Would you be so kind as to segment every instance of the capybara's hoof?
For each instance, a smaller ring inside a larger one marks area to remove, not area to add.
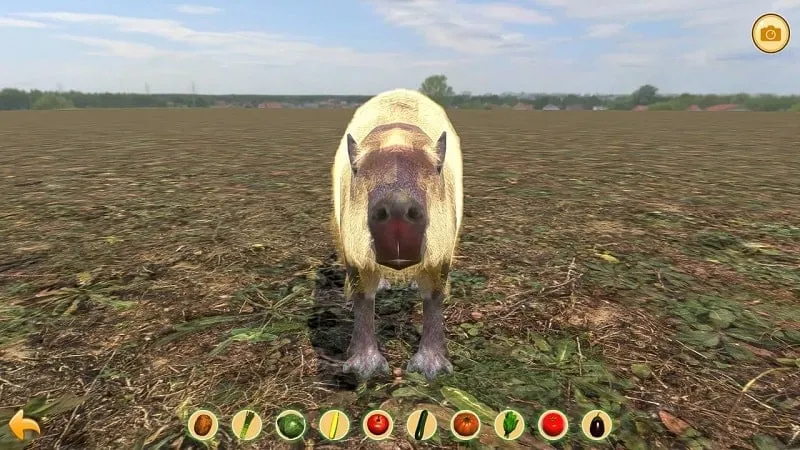
[[[359,379],[364,380],[371,378],[377,374],[388,374],[390,370],[389,366],[384,356],[376,349],[372,350],[367,350],[356,353],[343,364],[343,372],[355,374]]]
[[[407,367],[407,372],[418,372],[425,376],[425,379],[432,380],[441,374],[448,374],[453,372],[453,366],[447,358],[442,352],[425,350],[420,349],[410,360]]]

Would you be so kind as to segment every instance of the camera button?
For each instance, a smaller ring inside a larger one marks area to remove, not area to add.
[[[788,23],[782,16],[772,13],[767,13],[758,17],[754,23],[751,31],[753,43],[760,51],[770,54],[778,53],[788,46],[790,35],[790,28]]]

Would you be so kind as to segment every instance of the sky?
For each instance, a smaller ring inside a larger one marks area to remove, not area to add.
[[[204,94],[373,94],[397,87],[417,88],[427,75],[444,74],[456,92],[486,93],[525,92],[627,94],[644,84],[652,84],[664,93],[800,93],[800,37],[795,37],[781,53],[769,55],[757,50],[751,40],[751,28],[758,15],[776,12],[800,29],[800,0],[284,0],[215,0],[192,5],[159,1],[31,0],[0,3],[0,87],[76,90],[94,92],[193,92]]]

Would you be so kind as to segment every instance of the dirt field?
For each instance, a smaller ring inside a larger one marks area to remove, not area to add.
[[[20,406],[42,423],[42,434],[28,448],[203,448],[186,438],[185,417],[201,405],[218,412],[221,428],[211,448],[279,448],[272,423],[280,410],[291,407],[305,411],[315,427],[318,410],[337,405],[357,421],[367,410],[381,406],[397,417],[393,440],[379,445],[366,440],[356,424],[347,442],[349,448],[411,448],[404,431],[405,415],[423,403],[446,428],[453,411],[469,407],[485,419],[480,441],[487,447],[503,447],[488,423],[507,406],[523,412],[528,430],[515,448],[552,448],[536,433],[536,420],[545,408],[559,408],[570,416],[570,433],[555,448],[590,448],[577,425],[585,412],[600,407],[615,420],[607,448],[783,448],[800,446],[800,143],[798,114],[462,111],[451,113],[464,145],[466,193],[464,231],[445,315],[455,373],[430,385],[412,374],[359,386],[338,372],[352,325],[328,231],[330,163],[351,111],[269,110],[98,110],[1,113],[0,124],[0,408],[3,425]],[[396,289],[378,297],[380,339],[392,367],[404,367],[419,339],[421,304],[415,291]],[[235,444],[230,427],[232,413],[247,406],[259,411],[266,423],[263,434],[251,444]],[[457,448],[448,429],[441,429],[430,448]],[[0,430],[1,448],[18,448],[5,425]],[[305,442],[329,449],[316,430],[309,430]]]

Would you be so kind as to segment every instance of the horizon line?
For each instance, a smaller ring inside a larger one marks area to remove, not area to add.
[[[371,97],[378,95],[382,92],[364,94],[348,93],[293,93],[289,94],[265,93],[228,93],[220,94],[193,92],[147,92],[125,91],[87,91],[71,89],[52,89],[30,88],[26,89],[12,86],[4,86],[0,90],[13,89],[25,92],[38,91],[52,93],[68,93],[72,92],[91,95],[104,94],[164,95],[224,96],[282,96],[286,97],[323,96],[341,97],[346,96]],[[506,91],[501,93],[492,93],[468,94],[472,97],[501,96],[519,97],[523,95],[552,96],[564,96],[573,95],[583,97],[596,96],[600,97],[615,96],[628,96],[634,93],[586,93],[564,92],[527,92],[523,91],[517,92]],[[719,93],[703,93],[683,92],[681,93],[660,93],[656,96],[667,97],[678,97],[686,94],[694,96],[733,96],[738,95],[792,97],[800,96],[800,92],[783,94],[766,92],[741,92]],[[453,97],[463,96],[465,94],[457,93]]]

